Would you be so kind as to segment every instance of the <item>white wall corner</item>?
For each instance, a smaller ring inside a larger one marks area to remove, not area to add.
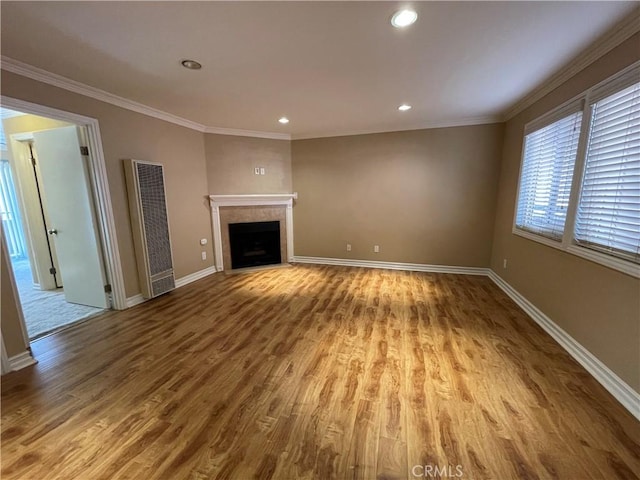
[[[554,322],[533,304],[492,270],[489,270],[488,277],[500,288],[580,364],[620,403],[640,421],[640,394],[633,389],[621,379],[602,362]]]

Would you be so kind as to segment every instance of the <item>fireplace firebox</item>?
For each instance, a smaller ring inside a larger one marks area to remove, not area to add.
[[[267,222],[233,223],[229,225],[229,234],[232,269],[244,268],[248,267],[268,265],[281,263],[280,228],[280,221],[269,221]]]

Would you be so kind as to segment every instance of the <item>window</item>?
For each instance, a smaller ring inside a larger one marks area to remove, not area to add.
[[[563,234],[579,137],[582,113],[578,111],[531,133],[525,137],[524,155],[518,203],[516,225],[520,228],[553,239],[561,239]]]
[[[640,277],[640,162],[640,66],[637,65],[623,75],[593,88],[569,104],[533,122],[526,127],[514,226],[514,233],[582,256]]]
[[[578,244],[638,262],[640,258],[640,82],[597,102],[592,107],[591,124],[581,193],[577,214],[575,239]]]

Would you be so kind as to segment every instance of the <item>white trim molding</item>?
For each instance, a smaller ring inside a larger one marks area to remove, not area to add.
[[[96,217],[100,224],[99,235],[104,250],[105,266],[112,289],[113,309],[120,310],[126,308],[126,298],[121,259],[117,242],[117,236],[108,180],[106,170],[106,165],[98,119],[93,118],[9,97],[0,96],[0,103],[5,107],[25,113],[43,116],[76,124],[85,128],[90,152],[89,158],[91,175],[91,189],[95,202]]]
[[[246,194],[224,195],[209,195],[210,202],[215,204],[220,207],[223,206],[258,206],[283,205],[287,205],[293,200],[298,198],[297,192],[290,194]]]
[[[212,266],[199,271],[198,271],[175,280],[175,287],[179,288],[201,279],[206,277],[217,272],[219,270],[214,266]]]
[[[48,71],[6,56],[2,55],[0,59],[2,69],[43,83],[69,91],[138,113],[152,117],[195,130],[204,132],[205,128],[203,125],[125,98]]]
[[[6,352],[6,348],[2,334],[1,329],[0,332],[1,355],[1,365],[0,374],[3,375],[11,371],[10,363]]]
[[[204,127],[204,133],[227,135],[236,136],[241,136],[257,138],[261,138],[281,140],[291,140],[292,136],[286,133],[279,133],[260,131],[219,127]]]
[[[215,266],[211,266],[201,270],[185,276],[175,280],[175,287],[179,288],[206,277],[217,272],[218,271]],[[126,301],[127,308],[130,308],[145,302],[153,299],[148,299],[144,298],[142,294],[138,294],[131,297],[128,297]]]
[[[217,127],[209,127],[204,125],[114,94],[106,91],[45,70],[3,55],[0,58],[0,66],[3,70],[53,86],[141,114],[204,133],[215,133],[228,135],[287,140],[292,139],[289,134]]]
[[[392,133],[431,129],[483,125],[499,123],[505,122],[503,117],[498,115],[488,115],[490,116],[470,117],[461,118],[454,120],[424,121],[400,128],[374,128],[346,131],[331,131],[314,134],[294,134],[291,136],[292,140],[300,140],[321,138],[351,136],[388,133]]]
[[[504,115],[504,121],[509,120],[545,96],[629,38],[640,30],[640,8],[636,8],[631,13],[594,43],[539,86],[530,92],[508,109]]]
[[[542,328],[600,383],[620,403],[640,421],[640,395],[621,379],[602,362],[554,322],[539,309],[492,270],[488,270],[488,277],[500,288]]]
[[[310,264],[331,265],[396,270],[412,271],[436,273],[473,275],[488,275],[488,269],[480,267],[469,267],[421,264],[375,261],[351,259],[345,259],[321,257],[295,256],[293,259],[293,263]]]
[[[298,198],[297,193],[290,194],[247,194],[225,195],[209,195],[210,202],[213,228],[214,248],[215,266],[218,271],[224,271],[222,245],[222,233],[221,229],[219,208],[233,206],[286,206],[286,212],[287,257],[287,262],[292,262],[294,257],[293,226],[293,200]]]
[[[369,129],[347,132],[327,132],[319,134],[303,134],[295,137],[288,133],[283,133],[242,129],[214,126],[206,126],[202,124],[143,104],[106,91],[48,71],[3,55],[0,59],[0,66],[3,70],[97,100],[151,117],[205,133],[282,140],[302,139],[382,133],[393,131],[415,130],[498,123],[503,121],[502,117],[496,116],[490,116],[463,118],[455,120],[444,120],[432,122],[424,122],[400,129],[396,128],[388,129]]]
[[[13,356],[8,359],[10,371],[14,371],[22,369],[37,363],[37,360],[32,356],[31,352],[27,350],[17,355]]]
[[[127,308],[130,308],[145,302],[148,299],[146,299],[141,295],[143,294],[138,294],[133,296],[126,299],[126,304]]]

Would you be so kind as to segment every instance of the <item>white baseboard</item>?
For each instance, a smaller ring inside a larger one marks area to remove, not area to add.
[[[203,278],[207,276],[217,272],[216,266],[212,266],[196,272],[180,278],[181,279],[176,279],[175,284],[176,288],[179,288],[193,282]]]
[[[344,259],[320,257],[294,256],[293,263],[311,264],[332,265],[383,269],[440,273],[475,275],[488,275],[488,269],[479,267],[467,267],[421,264],[390,262]]]
[[[133,296],[126,299],[126,304],[127,308],[130,308],[146,301],[146,299],[141,295],[143,294],[138,294]]]
[[[492,270],[489,270],[488,275],[495,284],[500,288],[555,340],[602,385],[628,410],[640,421],[640,394],[634,390],[614,373],[609,368],[522,295]]]
[[[179,288],[193,282],[212,274],[217,272],[216,266],[212,266],[207,268],[193,273],[175,280],[175,287]],[[149,300],[144,298],[141,294],[138,294],[127,298],[127,309],[137,305]]]
[[[30,351],[26,351],[14,356],[13,356],[8,359],[10,368],[10,371],[15,371],[36,364],[37,362],[33,357]]]

